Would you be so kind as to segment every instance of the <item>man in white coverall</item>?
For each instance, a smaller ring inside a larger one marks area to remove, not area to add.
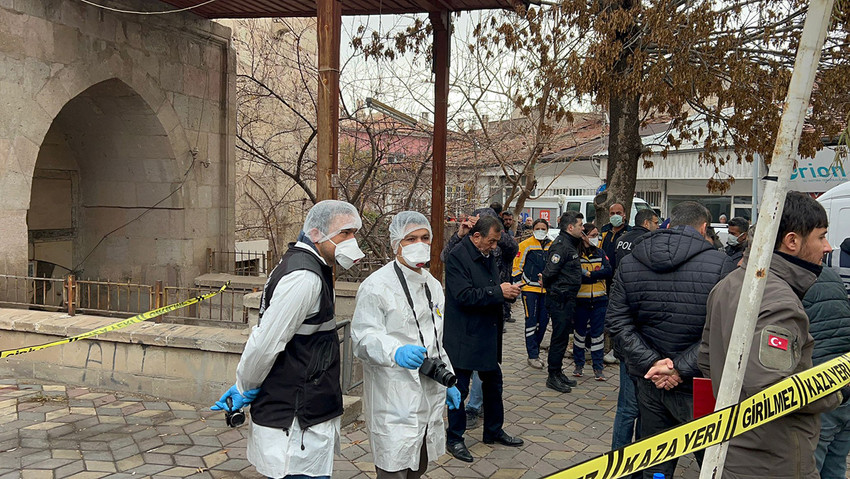
[[[391,246],[397,258],[369,276],[359,287],[352,324],[352,335],[355,355],[362,360],[364,372],[364,414],[370,434],[370,441],[378,479],[417,479],[425,473],[429,460],[435,460],[445,452],[444,402],[452,409],[460,405],[460,392],[453,385],[454,375],[447,355],[442,346],[444,294],[441,284],[423,267],[430,259],[431,228],[426,218],[418,212],[406,211],[394,216],[389,229]],[[435,360],[443,362],[450,379],[443,378],[443,384],[424,374],[429,363]]]
[[[334,316],[333,261],[347,269],[364,256],[353,237],[362,224],[355,206],[341,201],[327,200],[318,203],[309,210],[297,242],[292,244],[266,282],[261,301],[259,322],[250,335],[238,365],[236,383],[212,409],[230,409],[225,402],[230,397],[235,409],[252,402],[251,413],[252,424],[247,446],[247,457],[259,473],[271,478],[331,478],[334,453],[339,450],[340,418],[343,412],[340,382],[340,356]]]

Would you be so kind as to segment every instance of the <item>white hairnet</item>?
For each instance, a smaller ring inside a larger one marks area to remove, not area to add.
[[[310,209],[306,217],[303,227],[303,231],[313,242],[317,243],[325,241],[335,236],[345,229],[355,228],[359,230],[362,226],[362,222],[359,214],[355,207],[349,203],[337,200],[326,200],[318,202]],[[314,229],[317,233],[311,233]]]
[[[420,229],[427,229],[429,234],[433,233],[429,222],[423,214],[415,211],[403,211],[393,216],[389,229],[390,242],[393,252],[396,252],[399,244],[404,237],[411,232]]]

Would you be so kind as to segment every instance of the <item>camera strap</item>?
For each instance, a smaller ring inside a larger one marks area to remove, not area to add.
[[[427,345],[425,342],[418,319],[413,300],[403,273],[400,268],[397,262],[394,259],[393,264],[394,269],[399,280],[413,314],[414,319],[420,339],[424,347],[427,349]],[[434,330],[434,334],[436,346],[438,352],[438,356],[441,358],[442,354],[441,352],[435,318],[434,317],[433,306],[431,293],[426,281],[424,285],[426,296]]]

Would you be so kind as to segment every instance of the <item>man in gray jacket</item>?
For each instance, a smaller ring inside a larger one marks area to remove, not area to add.
[[[810,196],[797,192],[789,192],[786,199],[772,258],[742,388],[741,399],[746,398],[792,375],[811,368],[814,342],[809,332],[809,322],[801,300],[821,272],[821,258],[831,249],[826,239],[828,219],[824,208]],[[843,400],[841,391],[731,439],[725,464],[724,479],[765,478],[794,478],[819,479],[814,456],[820,430],[819,413],[836,408]],[[704,374],[712,379],[714,393],[717,395],[746,269],[744,264],[719,282],[709,296],[707,307],[706,322],[699,350],[699,365]]]

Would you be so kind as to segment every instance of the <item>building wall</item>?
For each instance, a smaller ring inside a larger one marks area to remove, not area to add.
[[[28,261],[40,247],[52,250],[47,255],[78,266],[85,276],[150,282],[160,279],[170,284],[187,284],[203,269],[206,249],[230,249],[233,243],[234,215],[233,173],[235,126],[235,60],[228,28],[187,13],[153,16],[118,14],[77,2],[58,0],[32,0],[24,2],[0,2],[0,101],[4,114],[0,120],[0,249],[0,273],[25,274]],[[60,228],[72,224],[66,239],[72,246],[29,241],[30,230]],[[138,11],[174,8],[155,1],[123,0],[109,5]]]
[[[302,187],[279,169],[248,152],[255,150],[289,172],[297,172],[296,161],[305,144],[303,166],[298,173],[306,186],[315,192],[315,139],[311,134],[316,124],[317,52],[317,31],[315,18],[288,18],[282,19],[261,18],[257,19],[225,19],[218,21],[232,29],[237,60],[237,73],[242,76],[236,82],[239,115],[235,179],[236,241],[270,240],[270,249],[279,256],[285,251],[287,243],[294,240],[312,203]]]

